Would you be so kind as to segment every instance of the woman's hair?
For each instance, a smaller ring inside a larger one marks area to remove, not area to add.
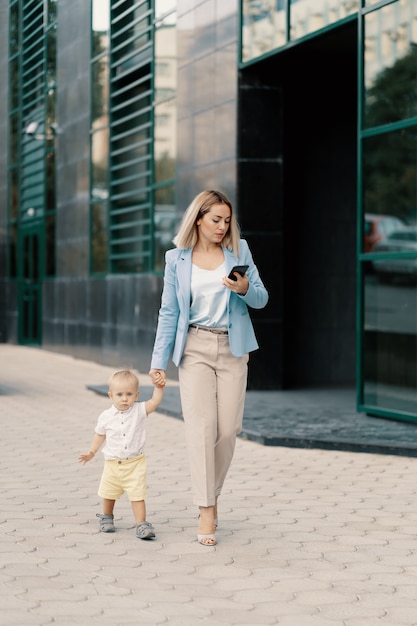
[[[182,249],[193,248],[196,244],[198,240],[198,232],[197,221],[210,211],[211,207],[218,204],[224,204],[230,208],[231,216],[229,228],[222,242],[223,246],[232,251],[238,258],[240,249],[240,229],[235,216],[231,202],[222,192],[213,190],[206,190],[199,193],[191,203],[184,214],[178,230],[173,240],[175,246]]]
[[[125,369],[121,369],[123,370],[118,370],[113,373],[110,378],[108,382],[109,389],[113,384],[118,383],[125,383],[135,385],[139,388],[139,380],[136,374],[132,371]]]

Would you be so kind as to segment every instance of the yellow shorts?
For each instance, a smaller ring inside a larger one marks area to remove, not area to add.
[[[101,498],[112,500],[116,500],[120,498],[125,491],[127,493],[130,501],[139,501],[144,500],[147,496],[146,474],[147,464],[144,454],[132,459],[122,460],[106,460],[104,466],[102,475],[99,487],[98,494]]]

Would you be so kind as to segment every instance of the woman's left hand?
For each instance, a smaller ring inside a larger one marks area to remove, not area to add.
[[[232,291],[242,296],[246,295],[249,288],[249,281],[246,275],[242,277],[241,275],[236,272],[235,275],[237,279],[236,281],[230,279],[225,275],[222,280],[223,285]]]

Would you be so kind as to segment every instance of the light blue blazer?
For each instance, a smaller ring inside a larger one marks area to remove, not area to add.
[[[181,249],[175,248],[166,252],[164,282],[154,347],[151,362],[151,369],[157,369],[166,370],[170,354],[173,350],[172,359],[175,365],[179,365],[185,346],[189,325],[191,292],[192,249]],[[228,310],[229,320],[228,327],[230,348],[233,355],[239,357],[259,347],[255,335],[252,323],[249,314],[248,307],[260,309],[266,306],[269,297],[268,293],[262,282],[246,241],[242,239],[240,243],[240,254],[237,260],[232,251],[223,248],[227,275],[233,266],[245,264],[249,265],[247,275],[249,282],[249,288],[245,296],[240,296],[229,290]]]

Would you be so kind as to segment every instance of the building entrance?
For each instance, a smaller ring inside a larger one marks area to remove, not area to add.
[[[357,20],[353,20],[242,69],[240,80],[240,153],[239,204],[244,230],[258,246],[256,251],[258,263],[272,292],[264,326],[258,322],[257,332],[266,347],[259,358],[261,372],[264,362],[264,379],[270,387],[286,389],[315,386],[344,385],[354,386],[356,375],[356,264],[358,100],[357,53]],[[253,206],[262,211],[262,221],[253,221]],[[264,226],[261,233],[252,232],[255,224]],[[272,249],[274,270],[270,274]]]
[[[356,359],[356,242],[357,196],[357,28],[355,21],[296,47],[286,55],[283,118],[284,146],[284,315],[284,378],[286,387],[354,384]]]

